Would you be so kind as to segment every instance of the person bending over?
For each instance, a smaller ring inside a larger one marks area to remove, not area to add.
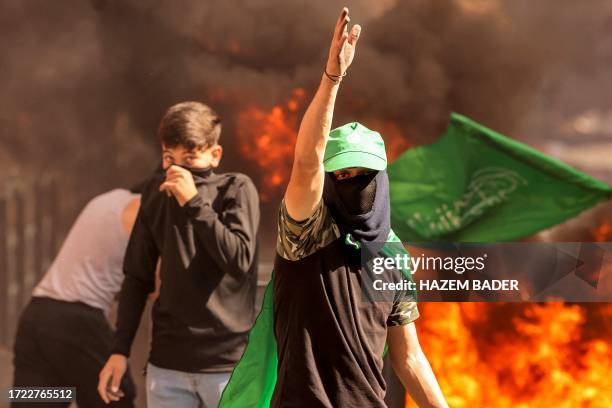
[[[19,387],[50,386],[76,387],[76,401],[79,407],[90,408],[106,406],[96,391],[99,373],[111,352],[113,333],[107,317],[115,296],[119,292],[124,276],[121,268],[128,240],[140,203],[139,189],[115,189],[93,198],[84,208],[73,225],[58,254],[42,279],[33,290],[32,298],[20,317],[14,347],[14,385]],[[126,374],[121,386],[124,398],[112,405],[116,407],[133,407],[136,389],[130,376]],[[14,407],[28,407],[28,403],[15,403]],[[30,404],[35,407],[42,406],[39,402]],[[68,406],[69,402],[52,406]]]

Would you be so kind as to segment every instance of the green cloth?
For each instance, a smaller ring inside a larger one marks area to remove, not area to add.
[[[233,371],[229,381],[223,392],[219,406],[221,408],[257,408],[269,407],[275,387],[277,375],[277,364],[276,343],[273,327],[273,279],[268,284],[265,291],[262,308],[249,335],[248,343],[242,357]],[[387,242],[380,252],[381,256],[393,257],[397,254],[408,254],[400,240],[393,231],[390,231]],[[404,276],[412,281],[412,276],[408,270],[402,270]]]
[[[277,363],[276,342],[273,327],[273,304],[272,299],[273,283],[272,279],[266,287],[262,307],[253,327],[250,331],[246,348],[240,360],[234,369],[229,381],[224,390],[219,404],[219,408],[242,408],[269,407],[276,383],[277,377]]]
[[[392,226],[404,241],[423,241],[442,240],[458,242],[487,242],[509,240],[526,236],[570,218],[600,201],[612,198],[612,187],[514,140],[509,139],[461,115],[452,114],[450,124],[444,135],[433,144],[410,149],[388,167],[390,183]],[[273,325],[272,281],[265,290],[262,308],[249,335],[249,342],[224,391],[219,406],[223,408],[269,407],[276,381],[277,356]],[[392,230],[388,242],[382,249],[384,256],[407,253]],[[403,272],[408,278],[412,278],[408,271]]]
[[[362,167],[377,170],[384,170],[387,166],[387,160],[385,147],[383,139],[379,133],[369,129],[363,125],[357,122],[352,122],[332,130],[329,135],[326,145],[323,161],[325,172],[332,172],[343,168]]]
[[[502,135],[458,114],[452,114],[450,123],[444,135],[432,144],[409,149],[388,167],[391,203],[391,225],[404,242],[413,241],[487,242],[512,240],[527,236],[571,218],[599,202],[612,197],[612,187],[532,148]]]

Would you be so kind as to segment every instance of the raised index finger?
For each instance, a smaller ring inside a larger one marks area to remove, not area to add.
[[[345,27],[347,23],[348,25],[349,16],[348,18],[349,11],[347,7],[344,7],[341,12],[340,16],[339,16],[335,26],[334,35],[335,38],[339,38],[341,37]]]

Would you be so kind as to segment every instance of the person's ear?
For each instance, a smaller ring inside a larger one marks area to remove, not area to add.
[[[211,157],[211,166],[215,168],[219,166],[223,151],[222,147],[220,145],[216,145],[211,148],[211,153],[210,151]]]

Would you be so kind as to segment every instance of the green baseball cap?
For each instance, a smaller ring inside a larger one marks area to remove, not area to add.
[[[337,128],[331,131],[326,146],[323,162],[325,172],[332,172],[340,169],[354,167],[362,167],[377,170],[384,170],[387,165],[387,160],[384,142],[380,134],[367,128],[358,122],[352,122]]]

